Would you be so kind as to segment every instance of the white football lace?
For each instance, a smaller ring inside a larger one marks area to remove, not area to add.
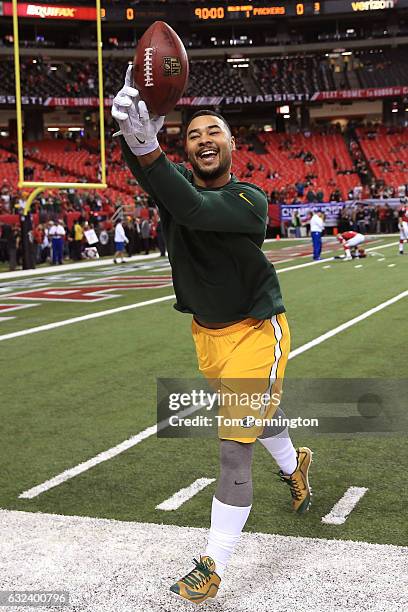
[[[154,86],[153,77],[153,64],[152,60],[153,54],[153,48],[147,47],[144,52],[144,83],[145,87],[149,87]]]

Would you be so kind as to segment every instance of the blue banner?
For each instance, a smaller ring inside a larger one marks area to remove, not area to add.
[[[293,213],[297,211],[300,217],[301,221],[305,221],[311,212],[320,211],[324,214],[324,222],[327,227],[333,227],[338,225],[338,216],[346,203],[344,202],[333,202],[329,203],[324,203],[320,204],[314,203],[304,203],[297,205],[280,205],[281,222],[291,222]]]

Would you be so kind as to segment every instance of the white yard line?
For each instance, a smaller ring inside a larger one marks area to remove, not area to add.
[[[174,294],[173,294],[149,300],[102,311],[96,312],[81,316],[35,327],[21,330],[1,335],[0,337],[0,341],[7,340],[31,334],[47,331],[68,325],[82,322],[88,320],[94,319],[126,311],[145,306],[156,304],[167,300],[174,299]]]
[[[156,506],[156,510],[169,511],[176,510],[193,497],[209,485],[215,482],[216,478],[199,478],[190,485],[177,491],[174,495],[162,502]]]
[[[27,499],[31,499],[46,491],[51,489],[99,464],[114,457],[138,444],[156,433],[158,429],[158,425],[149,427],[137,434],[115,446],[78,465],[63,472],[41,484],[21,493],[18,498]]]
[[[80,271],[89,268],[107,266],[114,266],[113,256],[94,261],[69,264],[64,264],[61,266],[49,266],[27,270],[19,270],[11,272],[4,272],[0,273],[0,280],[13,279],[13,280],[24,277],[35,276],[52,273],[62,273],[66,271]],[[116,264],[119,267],[129,262],[134,262],[159,258],[161,254],[157,253],[153,253],[148,255],[137,255],[126,258],[124,264]]]
[[[285,242],[288,241],[295,242],[299,242],[303,241],[309,243],[311,239],[307,237],[303,237],[295,238],[297,237],[292,237],[290,238],[282,238],[276,239],[278,238],[273,238],[265,239],[264,242],[265,243]],[[284,247],[287,248],[291,248],[291,246],[287,246],[289,247]]]
[[[71,468],[43,483],[21,493],[18,497],[30,499],[82,473],[104,461],[109,459],[132,447],[136,444],[156,433],[157,427],[161,428],[166,426],[168,420],[165,420],[156,425],[149,427],[138,434],[114,447],[103,452],[83,463]],[[292,351],[289,355],[289,360],[311,349],[339,333],[385,308],[408,296],[408,290],[350,320]],[[187,410],[195,411],[191,408]],[[184,412],[179,415],[183,416]]]
[[[164,419],[158,423],[145,429],[137,434],[113,447],[100,453],[92,458],[73,467],[44,482],[21,493],[18,498],[27,499],[31,499],[67,481],[105,461],[109,460],[127,450],[135,446],[144,440],[154,435],[159,431],[168,426],[168,419]],[[200,409],[203,406],[199,405],[187,408],[177,414],[181,417],[188,416]]]
[[[28,270],[20,270],[9,272],[0,272],[0,281],[11,279],[15,280],[19,278],[45,275],[48,274],[60,274],[65,272],[74,270],[78,272],[90,268],[102,267],[105,266],[109,268],[114,266],[112,257],[95,261],[69,264],[65,264],[61,266],[50,266]],[[147,260],[160,258],[159,253],[154,253],[147,255],[138,255],[126,258],[125,263],[123,264],[118,264],[118,268],[127,263],[132,263]],[[398,245],[398,242],[385,245],[379,245],[375,248],[385,248],[389,246],[393,246]],[[264,241],[264,243],[276,242],[275,239],[269,239]],[[299,258],[311,256],[309,254],[299,257]],[[366,249],[367,250],[375,250],[374,248]],[[308,245],[311,239],[307,239]],[[312,262],[316,264],[321,262]],[[304,239],[296,239],[299,240],[306,240]]]
[[[0,570],[2,590],[62,590],[70,592],[70,609],[83,612],[187,612],[197,608],[169,592],[169,585],[192,568],[190,560],[205,549],[208,529],[39,513],[0,510]],[[216,599],[207,601],[202,610],[210,612],[270,612],[274,611],[319,612],[338,611],[403,612],[408,598],[408,548],[390,545],[244,532],[231,559]]]
[[[289,354],[289,359],[291,359],[318,345],[358,323],[366,319],[374,314],[403,299],[408,297],[408,289],[390,299],[342,324],[331,330],[295,349]]]
[[[0,341],[9,340],[15,338],[40,332],[47,331],[68,325],[82,322],[88,320],[110,315],[144,306],[151,305],[164,301],[175,298],[174,294],[146,301],[115,308],[65,320],[43,325],[37,327],[20,330],[6,334],[0,335]],[[277,274],[320,264],[325,262],[332,261],[332,257],[318,261],[314,261],[276,270]],[[399,243],[393,243],[382,247],[394,246]],[[13,299],[18,299],[18,294],[13,294]],[[375,249],[366,249],[368,251]],[[8,296],[1,296],[3,298]]]
[[[340,525],[344,523],[351,512],[368,490],[368,488],[362,487],[349,487],[348,489],[342,497],[333,507],[330,512],[321,519],[323,524]]]
[[[331,261],[333,261],[333,256],[328,257],[318,261],[314,261],[308,262],[285,268],[278,269],[275,271],[279,274],[280,273],[304,268],[317,265]],[[385,245],[381,245],[381,249],[386,248],[393,246],[397,246],[399,242],[390,243]],[[365,248],[366,252],[375,251],[378,247]]]
[[[331,256],[326,258],[315,261],[311,261],[304,263],[291,266],[284,268],[276,269],[277,274],[284,272],[293,271],[291,270],[296,270],[313,266],[328,262],[333,261],[333,257]],[[310,255],[307,256],[310,257]]]
[[[341,246],[336,239],[333,239],[324,243],[325,248],[322,252],[326,259],[330,259],[333,257],[328,257],[328,254],[333,252],[338,251]],[[302,255],[297,255],[295,254],[286,259],[274,261],[270,261],[275,265],[289,261],[295,261],[303,259],[307,257],[311,257],[313,253],[310,252]],[[304,248],[305,245],[299,245],[296,247],[290,247],[292,246],[284,247],[282,250],[294,248]],[[381,244],[375,247],[371,247],[364,250],[368,251],[372,251],[381,246]],[[374,240],[368,243],[369,245],[376,243],[381,242],[381,238],[377,240]],[[269,250],[268,253],[279,253],[279,250]],[[318,261],[312,263],[322,263],[323,259]],[[392,243],[393,247],[399,243]],[[308,242],[311,246],[310,240],[309,238]]]

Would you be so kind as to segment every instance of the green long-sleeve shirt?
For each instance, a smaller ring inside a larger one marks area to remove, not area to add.
[[[155,201],[159,209],[173,276],[173,283],[177,300],[175,307],[178,311],[195,314],[200,320],[208,322],[226,322],[251,317],[263,320],[285,311],[275,269],[265,256],[261,249],[265,237],[267,213],[267,200],[263,190],[252,184],[238,181],[233,175],[224,187],[213,189],[194,186],[192,172],[180,164],[174,164],[163,154],[150,166],[142,168],[122,137],[121,144],[125,160],[141,186]]]

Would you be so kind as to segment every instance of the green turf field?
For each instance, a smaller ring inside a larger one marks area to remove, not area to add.
[[[0,508],[206,527],[209,523],[210,502],[215,484],[209,486],[173,512],[156,511],[155,506],[198,478],[217,476],[218,452],[216,440],[158,439],[153,435],[132,448],[30,499],[20,499],[19,494],[85,461],[135,435],[156,423],[156,377],[197,377],[196,359],[190,331],[190,317],[174,311],[171,299],[75,322],[68,320],[172,295],[167,260],[152,259],[116,267],[107,261],[97,267],[67,270],[62,267],[40,275],[0,280],[0,305],[36,304],[23,309],[0,311],[0,371],[1,383]],[[254,505],[246,529],[260,532],[408,545],[405,509],[408,502],[402,476],[407,450],[407,431],[371,434],[315,434],[298,430],[292,432],[295,443],[310,446],[315,452],[311,479],[314,495],[311,511],[301,519],[291,514],[288,491],[275,474],[277,468],[262,447],[257,448],[254,463]],[[308,266],[310,255],[302,253],[310,246],[308,241],[278,241],[264,246],[276,262],[292,334],[292,351],[408,290],[408,256],[398,256],[396,238],[379,238],[368,245],[374,254],[360,261],[346,262],[331,260]],[[406,296],[289,360],[287,378],[352,378],[405,379],[408,343]],[[352,485],[369,489],[343,525],[323,525],[321,519]],[[95,301],[53,301],[71,299],[73,289],[90,294],[98,290],[117,297]],[[159,286],[122,289],[122,285],[142,282]],[[66,325],[48,329],[42,327],[67,320]],[[40,327],[38,332],[19,335],[15,333]],[[40,292],[21,300],[22,292]]]

